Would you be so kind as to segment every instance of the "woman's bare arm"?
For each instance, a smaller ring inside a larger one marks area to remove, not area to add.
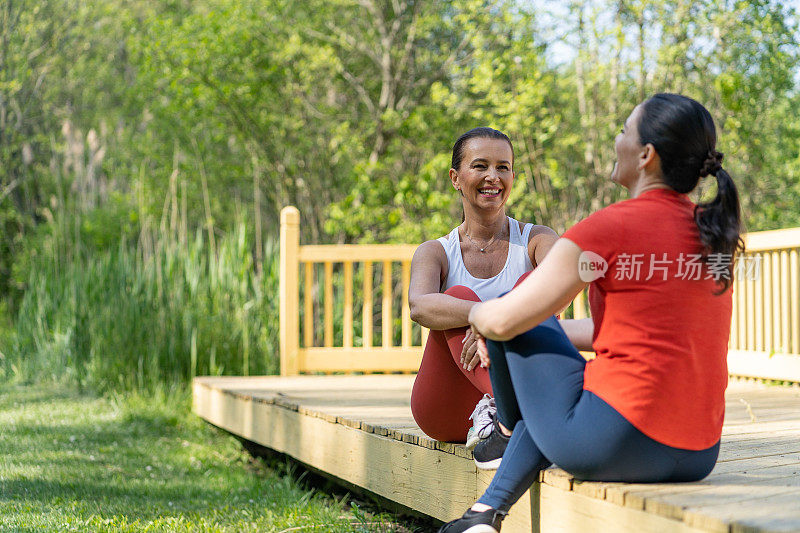
[[[585,318],[583,319],[570,319],[560,320],[559,322],[572,344],[580,351],[593,351],[592,342],[594,331],[594,326],[592,318]]]
[[[418,247],[412,259],[409,292],[409,303],[411,319],[423,326],[435,330],[444,330],[468,325],[469,310],[477,303],[456,298],[439,292],[444,272],[447,267],[447,258],[443,248],[438,241],[427,241]]]
[[[539,225],[535,225],[532,230],[528,245],[528,253],[534,268],[541,264],[547,254],[559,238],[558,234],[552,229],[547,226]],[[555,314],[560,315],[566,310],[566,307],[558,310]]]
[[[582,250],[572,241],[562,238],[557,241],[541,264],[514,290],[502,297],[475,305],[470,312],[469,321],[480,334],[487,338],[498,340],[507,340],[537,325],[550,316],[569,305],[573,298],[588,284],[580,279],[578,271],[578,261]]]
[[[541,264],[547,254],[559,238],[558,234],[552,229],[546,226],[536,225],[531,229],[531,236],[528,242],[528,252],[531,262],[535,267]]]

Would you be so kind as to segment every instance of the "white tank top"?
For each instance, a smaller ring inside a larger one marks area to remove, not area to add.
[[[463,261],[458,231],[458,227],[454,228],[447,236],[438,239],[444,248],[448,261],[448,272],[447,277],[440,291],[440,293],[455,285],[465,286],[473,290],[482,301],[495,298],[512,289],[514,285],[521,275],[533,269],[528,252],[528,238],[533,225],[527,223],[520,233],[518,221],[508,216],[510,238],[506,263],[500,273],[490,278],[476,278],[469,273]]]

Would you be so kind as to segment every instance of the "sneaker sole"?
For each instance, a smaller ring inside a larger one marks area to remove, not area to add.
[[[482,439],[479,436],[476,435],[472,436],[466,441],[465,446],[468,450],[472,450]]]
[[[483,524],[479,524],[464,530],[464,533],[499,533],[499,531],[493,527],[489,525]]]
[[[498,458],[490,461],[484,462],[480,462],[476,459],[473,458],[474,462],[479,469],[484,470],[497,470],[501,464],[502,458]]]

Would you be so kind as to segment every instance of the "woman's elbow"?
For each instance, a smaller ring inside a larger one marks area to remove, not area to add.
[[[411,320],[417,323],[421,323],[420,320],[424,321],[424,313],[416,299],[409,299],[409,306],[410,316]]]
[[[499,325],[494,331],[491,337],[494,340],[501,341],[505,341],[510,340],[516,336],[511,329],[503,325]]]

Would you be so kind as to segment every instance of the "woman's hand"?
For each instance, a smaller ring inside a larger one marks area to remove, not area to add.
[[[479,362],[479,357],[477,353],[478,347],[477,339],[474,334],[472,328],[467,328],[464,339],[462,340],[463,346],[461,356],[461,363],[464,369],[471,372]]]
[[[470,324],[468,332],[468,335],[475,339],[476,349],[476,354],[483,368],[489,368],[490,364],[490,359],[488,354],[488,350],[485,337],[480,332],[473,321],[473,313],[478,310],[478,308],[484,305],[483,303],[478,303],[471,309],[469,317]]]
[[[489,368],[490,364],[490,358],[488,352],[488,348],[486,343],[486,339],[471,325],[469,332],[470,331],[475,339],[477,350],[477,355],[480,361],[481,367],[485,368]]]

